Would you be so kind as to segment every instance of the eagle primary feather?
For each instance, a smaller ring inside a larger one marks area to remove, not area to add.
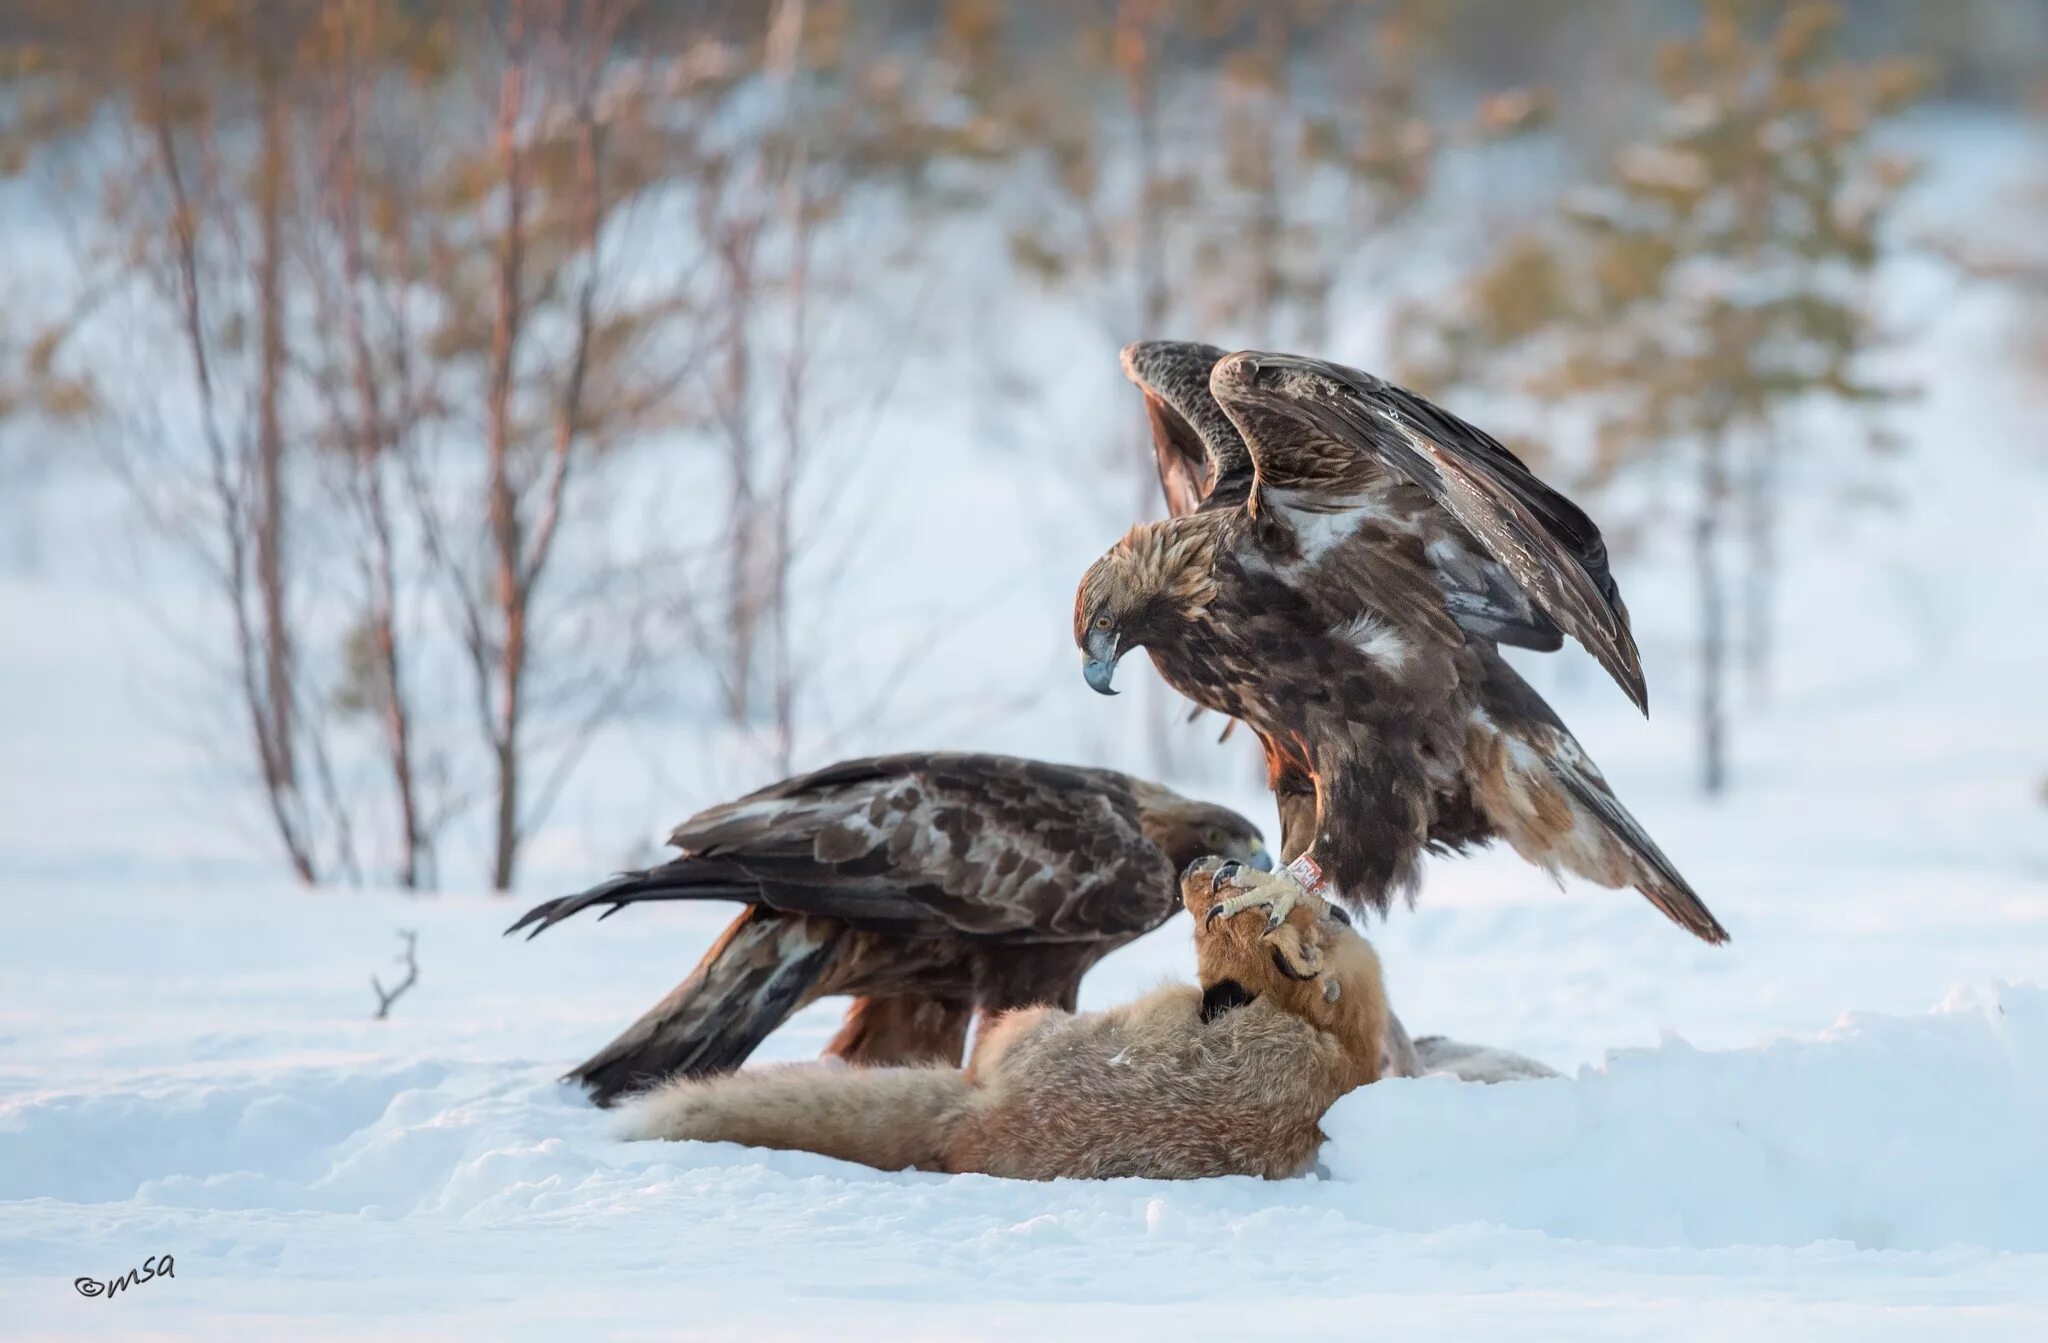
[[[1237,430],[1207,389],[1212,368],[1227,352],[1217,347],[1193,342],[1155,341],[1127,345],[1121,356],[1126,374],[1143,392],[1153,433],[1156,458],[1170,516],[1182,516],[1206,505],[1231,507],[1243,501],[1252,479],[1251,458]]]
[[[1492,557],[1561,629],[1582,641],[1642,710],[1648,707],[1639,656],[1599,530],[1578,507],[1537,479],[1517,457],[1492,437],[1419,397],[1357,370],[1294,355],[1242,352],[1218,362],[1212,373],[1213,392],[1250,447],[1260,498],[1286,511],[1297,530],[1311,518],[1342,531],[1388,475],[1420,489]],[[1278,413],[1282,428],[1262,436],[1249,427],[1254,409]]]
[[[1347,900],[1382,907],[1414,881],[1419,854],[1503,838],[1529,860],[1613,886],[1634,886],[1672,919],[1709,942],[1727,935],[1619,801],[1557,717],[1499,656],[1498,644],[1554,650],[1568,632],[1592,650],[1639,706],[1645,702],[1638,655],[1597,526],[1488,435],[1412,394],[1359,371],[1291,355],[1222,351],[1178,342],[1147,342],[1124,351],[1124,367],[1145,394],[1163,470],[1192,475],[1187,445],[1200,442],[1207,459],[1206,494],[1165,522],[1138,526],[1083,576],[1074,629],[1093,686],[1106,690],[1117,656],[1145,646],[1164,678],[1200,705],[1247,722],[1261,737],[1283,822],[1283,859],[1308,851]],[[1195,371],[1207,370],[1206,396],[1194,388]],[[1169,503],[1187,492],[1167,480]]]

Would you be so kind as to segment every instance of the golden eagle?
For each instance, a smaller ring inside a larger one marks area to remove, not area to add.
[[[1282,858],[1301,883],[1385,911],[1394,892],[1413,889],[1419,855],[1503,838],[1527,860],[1611,887],[1634,886],[1679,926],[1712,943],[1727,940],[1722,926],[1627,811],[1555,713],[1499,656],[1500,644],[1555,651],[1567,632],[1584,644],[1640,707],[1647,705],[1639,658],[1598,528],[1493,438],[1416,395],[1360,371],[1305,357],[1146,341],[1123,350],[1124,369],[1144,393],[1171,519],[1136,527],[1086,572],[1077,594],[1074,632],[1090,687],[1107,694],[1118,658],[1143,646],[1167,682],[1198,704],[1249,724],[1261,736],[1283,823]],[[1241,899],[1287,906],[1287,884]]]
[[[1113,771],[984,754],[932,753],[851,760],[780,782],[692,816],[669,837],[680,857],[537,906],[506,931],[536,934],[587,908],[664,900],[732,900],[748,905],[677,988],[572,1074],[601,1105],[670,1077],[703,1075],[735,1068],[793,1011],[822,996],[857,997],[827,1053],[867,1064],[958,1063],[972,1014],[1044,1003],[1073,1011],[1081,978],[1102,956],[1164,922],[1178,906],[1178,875],[1194,860],[1215,854],[1269,869],[1258,829],[1234,812]]]

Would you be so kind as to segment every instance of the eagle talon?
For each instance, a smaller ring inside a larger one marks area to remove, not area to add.
[[[1212,894],[1219,888],[1228,883],[1233,883],[1242,869],[1242,864],[1235,860],[1229,860],[1224,863],[1212,874],[1211,885]]]
[[[1253,909],[1263,909],[1268,916],[1263,934],[1268,935],[1279,929],[1305,894],[1291,880],[1267,878],[1244,893],[1226,898],[1211,906],[1208,915],[1209,923],[1219,916],[1228,918]]]

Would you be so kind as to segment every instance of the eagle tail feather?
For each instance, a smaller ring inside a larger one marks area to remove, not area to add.
[[[565,1076],[585,1086],[601,1107],[675,1077],[700,1077],[729,1071],[739,1066],[804,1001],[830,964],[841,929],[821,921],[788,917],[753,906],[735,919],[685,980],[608,1045]]]
[[[1625,848],[1633,861],[1633,885],[1665,916],[1706,943],[1723,944],[1729,940],[1727,932],[1665,854],[1615,796],[1588,761],[1583,769],[1570,762],[1552,759],[1555,774],[1573,799],[1596,819],[1610,836]]]

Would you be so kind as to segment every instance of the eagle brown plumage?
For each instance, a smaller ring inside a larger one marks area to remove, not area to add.
[[[669,837],[678,858],[535,907],[508,930],[538,933],[585,909],[664,900],[734,900],[747,905],[682,984],[572,1074],[603,1105],[672,1076],[699,1076],[737,1067],[791,1012],[823,996],[857,997],[827,1053],[867,1064],[958,1063],[972,1015],[1045,1002],[1072,1011],[1081,978],[1103,955],[1162,923],[1177,908],[1179,874],[1191,862],[1212,853],[1267,867],[1258,829],[1238,814],[1110,770],[992,755],[929,753],[852,760],[780,782],[692,816]]]
[[[1727,933],[1614,794],[1564,724],[1500,656],[1499,645],[1554,651],[1569,633],[1588,648],[1640,708],[1647,704],[1639,657],[1597,526],[1490,436],[1415,395],[1368,374],[1319,360],[1177,342],[1142,342],[1123,351],[1125,370],[1144,393],[1171,518],[1135,528],[1085,574],[1076,598],[1075,633],[1090,686],[1107,694],[1117,658],[1143,646],[1166,681],[1200,705],[1246,723],[1260,734],[1282,817],[1282,858],[1354,905],[1387,908],[1394,893],[1412,888],[1421,853],[1503,839],[1530,861],[1614,887],[1634,886],[1679,926],[1712,943]]]

